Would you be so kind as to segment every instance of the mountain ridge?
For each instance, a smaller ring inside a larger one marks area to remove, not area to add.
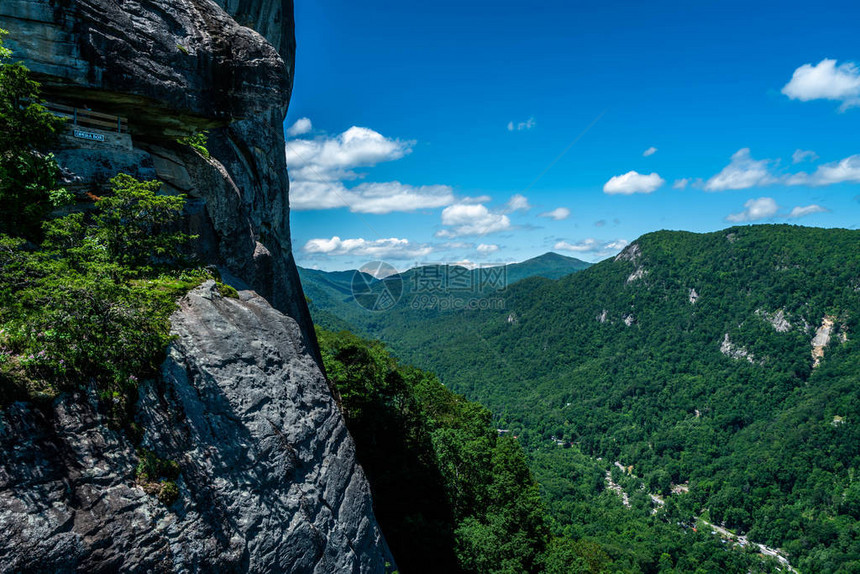
[[[532,471],[560,497],[547,499],[555,521],[569,529],[593,530],[602,519],[590,512],[602,492],[566,462],[563,444],[592,457],[590,464],[611,471],[615,462],[627,469],[634,509],[616,520],[632,521],[653,534],[651,544],[660,544],[652,513],[664,524],[693,524],[704,507],[710,512],[708,520],[748,533],[750,540],[783,550],[800,571],[819,571],[813,566],[823,559],[831,571],[851,568],[853,552],[860,549],[860,507],[854,503],[853,473],[860,469],[859,427],[843,421],[860,419],[860,390],[856,386],[860,349],[855,334],[860,326],[860,231],[783,225],[734,226],[708,234],[663,230],[643,235],[614,257],[555,281],[530,279],[512,284],[503,294],[504,307],[448,313],[376,313],[375,332],[401,360],[438,374],[444,384],[493,410],[497,426],[515,435],[540,463]],[[838,524],[845,537],[830,537],[827,524]],[[634,545],[629,559],[647,570],[648,559],[635,557]],[[588,494],[582,503],[569,498],[570,489]],[[647,497],[648,490],[666,501],[663,507]],[[832,499],[815,495],[822,488],[834,493]]]

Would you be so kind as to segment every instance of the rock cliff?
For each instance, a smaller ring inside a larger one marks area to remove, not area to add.
[[[243,290],[240,300],[222,297],[212,281],[187,294],[171,321],[177,341],[171,346],[161,379],[142,384],[136,419],[145,431],[141,446],[179,464],[179,499],[168,507],[147,493],[135,476],[138,455],[123,431],[112,430],[95,409],[96,397],[81,393],[59,399],[48,409],[18,402],[0,413],[0,520],[4,527],[0,549],[0,571],[269,572],[384,572],[391,559],[372,512],[368,483],[355,460],[354,444],[296,322],[274,309],[258,294]]]
[[[137,446],[98,413],[96,396],[86,390],[63,396],[49,405],[15,403],[0,414],[0,571],[206,571],[383,572],[391,558],[373,514],[368,484],[355,459],[353,444],[322,374],[312,326],[291,253],[288,192],[282,124],[290,97],[295,47],[291,0],[3,0],[0,4],[0,27],[11,32],[6,43],[42,83],[46,99],[55,104],[128,118],[122,129],[91,129],[105,140],[77,140],[70,129],[56,153],[68,185],[81,195],[103,192],[107,179],[119,171],[164,181],[166,191],[188,195],[187,227],[199,237],[198,254],[243,292],[240,300],[223,298],[210,282],[189,294],[171,320],[176,340],[163,367],[162,378],[142,384],[136,414],[144,440]],[[139,447],[178,464],[178,499],[165,505],[147,491],[134,472],[142,456]],[[207,129],[209,158],[176,139]]]
[[[200,235],[199,252],[298,321],[306,337],[314,337],[291,252],[288,193],[282,124],[290,98],[295,49],[291,1],[281,0],[222,0],[221,4],[208,0],[5,0],[0,5],[0,27],[9,31],[8,46],[35,73],[49,102],[127,118],[128,146],[113,146],[67,137],[57,155],[72,189],[99,193],[110,176],[122,170],[138,177],[157,177],[168,183],[171,191],[186,193],[200,209],[191,229]],[[210,160],[175,139],[208,129]],[[99,135],[124,140],[104,128]],[[259,25],[262,34],[239,23]]]

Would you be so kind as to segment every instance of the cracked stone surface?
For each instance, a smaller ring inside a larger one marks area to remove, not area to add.
[[[160,379],[141,384],[137,420],[145,430],[142,446],[180,465],[179,500],[168,508],[134,482],[137,453],[123,432],[110,429],[97,410],[95,397],[82,392],[64,396],[45,408],[17,402],[0,414],[0,521],[4,526],[4,544],[0,545],[0,572],[32,571],[265,572],[385,572],[393,561],[373,514],[369,485],[355,458],[355,447],[320,369],[306,351],[297,323],[276,310],[255,292],[243,291],[240,299],[223,298],[212,281],[188,293],[171,319],[176,340],[170,348]]]

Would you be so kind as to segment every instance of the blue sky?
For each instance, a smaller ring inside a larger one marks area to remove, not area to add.
[[[522,260],[551,250],[591,261],[603,259],[646,232],[662,229],[711,231],[737,224],[784,222],[813,226],[857,228],[860,220],[860,49],[855,37],[860,6],[852,2],[827,2],[822,5],[794,2],[611,2],[607,3],[446,1],[428,3],[328,0],[296,0],[297,57],[294,93],[287,120],[294,252],[300,265],[328,269],[354,268],[379,258],[402,269],[418,263],[467,261],[476,264]]]

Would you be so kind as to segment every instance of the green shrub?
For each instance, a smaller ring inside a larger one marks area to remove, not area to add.
[[[160,490],[157,496],[160,502],[166,506],[172,505],[179,497],[179,490],[177,484],[173,481],[166,481],[161,483]]]
[[[236,299],[240,298],[238,291],[233,287],[229,285],[222,282],[217,282],[217,287],[218,291],[223,297]]]
[[[207,159],[212,158],[207,148],[208,138],[207,131],[193,133],[193,135],[177,139],[177,142],[181,144],[190,146]]]
[[[146,492],[157,497],[166,507],[172,504],[179,498],[179,490],[175,481],[179,478],[180,472],[179,466],[175,461],[158,458],[154,452],[141,447],[138,451],[139,460],[135,474],[136,479]]]
[[[116,177],[116,195],[99,202],[97,215],[74,214],[44,223],[44,241],[38,250],[21,239],[0,235],[0,355],[4,356],[0,383],[34,397],[49,396],[92,380],[95,384],[106,409],[116,423],[127,423],[139,378],[155,375],[170,339],[168,318],[175,308],[176,299],[210,276],[204,269],[182,268],[181,247],[189,237],[166,230],[162,221],[175,222],[182,208],[183,198],[155,195],[156,182],[138,182],[129,176]]]

